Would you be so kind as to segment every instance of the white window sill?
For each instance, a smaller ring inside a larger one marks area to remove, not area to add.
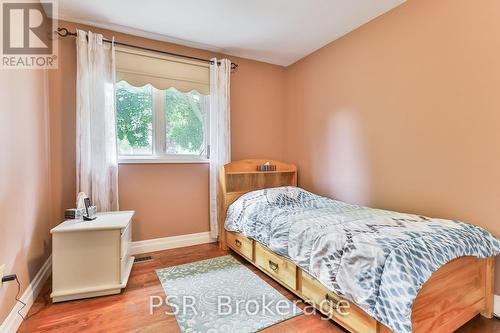
[[[127,157],[120,157],[118,160],[118,164],[209,164],[210,160],[206,158],[198,157],[200,158],[194,157],[156,157],[146,156],[142,157],[134,156]]]

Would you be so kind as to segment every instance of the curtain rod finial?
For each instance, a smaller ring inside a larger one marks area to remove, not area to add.
[[[70,32],[67,28],[64,28],[58,27],[56,33],[61,37],[73,36],[77,36],[77,35],[76,31],[75,33]]]

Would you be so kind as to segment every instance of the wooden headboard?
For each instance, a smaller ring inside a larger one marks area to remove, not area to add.
[[[219,178],[221,194],[220,198],[219,217],[219,244],[221,248],[227,249],[226,242],[226,237],[224,228],[224,224],[228,207],[242,195],[255,190],[283,186],[297,186],[297,169],[295,165],[273,160],[257,159],[235,161],[225,165],[221,169]],[[276,166],[276,171],[257,171],[257,166],[267,162]]]

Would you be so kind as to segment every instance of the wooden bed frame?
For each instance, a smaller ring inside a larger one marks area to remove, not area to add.
[[[317,309],[351,332],[367,333],[372,332],[376,333],[391,332],[391,330],[371,317],[360,308],[351,302],[348,315],[342,315],[333,307],[342,299],[327,289],[313,277],[286,258],[278,255],[261,244],[238,233],[225,231],[224,226],[227,208],[244,193],[259,189],[289,185],[297,187],[297,169],[295,165],[271,160],[242,160],[227,164],[220,170],[221,199],[219,219],[219,244],[222,249],[230,248],[303,300],[310,302]],[[412,322],[414,332],[451,332],[457,329],[478,314],[492,319],[493,305],[493,292],[494,258],[480,259],[473,257],[461,257],[446,264],[433,274],[420,291],[413,305]],[[277,166],[276,171],[258,172],[256,166],[268,162]]]

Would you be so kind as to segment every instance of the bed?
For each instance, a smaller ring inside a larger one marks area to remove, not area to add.
[[[479,237],[489,237],[487,232],[479,228],[452,221],[436,221],[420,216],[390,212],[336,202],[330,199],[319,197],[297,188],[297,170],[295,166],[277,161],[259,160],[244,160],[230,163],[222,167],[220,176],[221,200],[219,219],[220,245],[223,249],[230,248],[296,295],[314,306],[321,312],[351,332],[404,332],[410,330],[414,332],[452,332],[478,314],[491,318],[493,309],[493,291],[494,257],[487,253],[498,252],[498,241],[491,236],[490,248],[484,248],[482,253],[474,253],[474,246],[463,246],[465,252],[451,260],[442,259],[439,268],[430,268],[424,282],[416,291],[409,310],[411,317],[406,325],[402,320],[392,318],[397,312],[382,315],[374,311],[368,302],[355,302],[356,295],[350,294],[336,284],[331,284],[321,271],[313,268],[319,265],[321,257],[315,262],[304,263],[303,248],[308,234],[318,232],[301,224],[314,221],[314,216],[337,209],[354,220],[367,220],[359,217],[367,216],[378,221],[361,227],[372,228],[390,221],[398,225],[385,230],[397,230],[402,226],[406,228],[416,225],[437,228],[442,224],[447,225],[446,229],[431,234],[437,235],[448,232],[462,232],[464,228],[473,228],[472,232],[478,232]],[[258,203],[273,198],[291,198],[295,200],[304,197],[300,203],[310,205],[309,214],[302,218],[286,202],[276,206],[276,214],[292,214],[295,218],[282,221],[294,220],[293,228],[286,228],[273,233],[273,237],[259,234],[261,228],[267,228],[266,222],[274,212],[272,207],[256,206],[263,211],[268,210],[262,221],[263,226],[249,224],[246,228],[233,221],[243,214],[241,200],[246,201],[245,207],[249,207],[251,202]],[[256,166],[267,162],[276,165],[276,171],[258,172]],[[290,230],[296,233],[291,237],[285,232],[285,236],[297,241],[287,243],[281,241],[282,230]],[[350,306],[348,315],[343,315],[339,304],[347,300]],[[393,307],[398,302],[391,302],[386,306]],[[345,277],[344,284],[350,282]],[[385,290],[381,287],[380,295]]]

